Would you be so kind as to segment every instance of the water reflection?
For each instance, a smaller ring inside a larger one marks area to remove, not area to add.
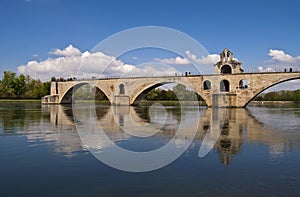
[[[43,116],[40,109],[40,104],[32,103],[13,103],[9,102],[7,103],[0,103],[0,116],[1,126],[0,133],[5,134],[12,134],[17,132],[18,131],[20,132],[19,127],[21,130],[26,130],[26,128],[29,124],[27,123],[30,122],[30,125],[37,124],[45,119],[49,118],[49,116]]]
[[[215,118],[224,112],[215,111],[211,108],[199,108],[200,114],[200,118],[198,124],[198,131],[190,148],[200,148],[200,144],[207,138],[216,141],[213,146],[214,151],[218,153],[221,163],[227,165],[234,161],[233,156],[242,152],[244,144],[261,144],[266,145],[269,149],[269,154],[272,159],[284,157],[287,152],[300,149],[300,127],[298,123],[300,118],[295,112],[300,110],[290,108],[286,110],[282,108],[277,108],[249,107],[246,109],[227,109],[225,119]],[[141,151],[154,149],[161,146],[169,141],[174,137],[183,119],[187,120],[193,117],[194,109],[187,108],[183,110],[177,108],[171,107],[164,108],[164,112],[160,107],[150,109],[146,107],[112,106],[97,106],[96,112],[99,123],[109,137],[118,144],[129,149],[137,149],[141,146]],[[38,145],[42,143],[47,143],[51,144],[52,150],[68,157],[74,156],[79,152],[85,149],[77,132],[74,124],[71,106],[53,105],[23,104],[12,104],[11,106],[0,104],[0,117],[2,135],[10,135],[14,134],[26,136],[29,142],[33,145]],[[186,143],[193,138],[193,131],[187,128],[184,135],[180,136],[176,136],[175,142],[179,146]],[[94,141],[94,146],[100,149],[108,148],[111,144],[105,141]],[[143,141],[148,147],[140,145],[138,136],[142,134],[145,136],[151,136],[148,141]],[[213,133],[215,127],[220,127],[221,125],[220,133]],[[216,124],[213,124],[215,119],[220,121]],[[136,145],[130,145],[130,141],[136,143]],[[131,131],[127,133],[123,131]]]
[[[220,158],[220,162],[224,164],[229,164],[232,160],[233,155],[241,152],[243,141],[247,143],[263,143],[269,147],[270,158],[281,157],[293,147],[299,149],[299,145],[300,137],[298,132],[287,132],[277,128],[284,128],[289,129],[291,125],[291,121],[297,122],[299,119],[294,113],[290,113],[289,121],[283,120],[282,114],[278,113],[268,113],[268,109],[261,108],[239,109],[227,109],[225,119],[222,123],[214,124],[214,119],[221,119],[216,117],[220,116],[220,110],[209,108],[200,108],[201,114],[201,118],[198,124],[198,130],[192,147],[197,147],[203,140],[209,130],[216,126],[222,126],[220,135],[217,133],[215,137],[217,141],[214,143],[214,150],[218,152]],[[160,109],[156,109],[156,113],[152,111],[152,118],[155,123],[148,127],[151,121],[149,115],[149,108],[145,107],[136,108],[125,106],[101,106],[95,109],[101,125],[113,141],[119,141],[131,139],[135,136],[124,132],[129,130],[138,132],[141,131],[146,135],[148,133],[153,134],[154,130],[161,129],[157,134],[169,138],[173,138],[179,126],[182,111],[180,109],[169,107],[165,113],[161,113]],[[73,125],[70,109],[61,110],[62,106],[47,106],[50,107],[57,107],[61,109],[59,113],[55,110],[56,114],[52,113],[51,120],[54,124],[58,119],[59,124],[69,124]],[[184,136],[177,136],[175,142],[179,144],[185,144],[190,133],[193,138],[192,131],[187,129]],[[268,126],[268,122],[271,118],[281,118],[282,122],[278,122]],[[95,144],[102,149],[110,143],[97,141]],[[191,110],[187,108],[183,117],[188,118],[192,116]],[[56,117],[60,113],[61,118]],[[271,116],[266,119],[267,115]],[[142,125],[142,131],[140,128]],[[57,118],[52,117],[53,115]]]
[[[38,132],[28,133],[27,137],[31,142],[35,141],[39,143],[40,141],[45,142],[51,142],[52,147],[54,152],[61,153],[67,157],[71,157],[76,156],[78,151],[80,151],[84,149],[82,145],[81,141],[77,132],[72,119],[72,111],[70,107],[66,107],[58,105],[42,105],[41,110],[43,114],[48,114],[50,122],[42,122],[39,126],[39,128],[30,128]]]

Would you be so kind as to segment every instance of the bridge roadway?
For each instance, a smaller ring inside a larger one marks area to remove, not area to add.
[[[205,100],[208,107],[214,106],[219,107],[244,107],[261,92],[277,84],[296,79],[300,79],[300,72],[264,72],[260,73],[246,73],[224,74],[200,75],[176,76],[154,77],[143,77],[121,78],[111,78],[92,80],[80,80],[60,82],[51,82],[51,88],[50,95],[46,96],[42,98],[42,104],[59,104],[72,103],[72,95],[74,91],[83,85],[89,84],[96,87],[106,95],[112,105],[135,105],[151,90],[165,84],[173,83],[182,84],[191,89],[201,96]]]

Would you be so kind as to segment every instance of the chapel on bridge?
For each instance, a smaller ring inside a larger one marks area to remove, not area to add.
[[[237,60],[233,59],[233,53],[229,50],[226,48],[221,52],[220,57],[220,61],[218,62],[214,65],[216,75],[217,74],[230,74],[243,73],[244,71],[242,68],[242,62],[238,62]]]

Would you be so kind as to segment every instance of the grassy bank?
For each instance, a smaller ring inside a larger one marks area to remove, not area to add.
[[[157,103],[161,104],[165,106],[178,106],[181,104],[188,106],[197,105],[195,104],[202,106],[206,106],[206,105],[205,101],[180,101],[182,102],[176,101],[153,101],[143,100],[138,104],[141,106],[149,106],[154,104]],[[252,101],[247,105],[252,106],[275,106],[279,107],[288,106],[296,106],[294,105],[300,106],[300,102],[288,101]],[[39,103],[42,101],[39,99],[0,99],[0,104],[1,102],[22,103]],[[104,105],[110,105],[110,102],[107,100],[77,100],[74,102],[79,103],[94,103]]]
[[[23,102],[27,102],[25,103],[32,102],[41,102],[41,100],[39,99],[0,99],[0,102],[21,102],[19,103]]]
[[[300,105],[300,102],[290,101],[251,101],[249,104],[249,106],[275,106],[279,107],[278,106],[282,107],[287,106],[291,106]]]
[[[110,104],[109,100],[75,100],[75,103],[82,104],[86,104],[84,103],[89,104],[93,104],[93,103],[97,104],[106,105],[110,105]]]
[[[168,106],[179,106],[180,104],[184,105],[189,106],[195,105],[206,106],[206,103],[203,101],[181,101],[181,103],[178,101],[153,101],[143,100],[137,105],[142,106],[150,106],[156,103],[163,104],[161,105]],[[97,104],[106,105],[110,105],[110,102],[107,100],[76,100],[75,103],[82,104],[86,103],[87,104],[91,104],[95,102]]]

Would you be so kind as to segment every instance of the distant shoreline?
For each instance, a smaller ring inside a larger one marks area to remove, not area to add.
[[[41,99],[0,99],[0,102],[41,102]]]
[[[291,101],[251,101],[248,105],[248,106],[263,105],[300,105],[300,100],[299,102]],[[151,105],[155,103],[159,103],[163,105],[168,105],[173,106],[180,105],[179,101],[169,101],[165,100],[159,101],[153,101],[143,100],[138,104],[141,105]],[[3,102],[14,102],[19,103],[17,102],[24,103],[39,103],[42,101],[39,99],[0,99],[0,103]],[[95,103],[100,104],[110,104],[109,101],[103,100],[104,101],[100,100],[95,102]],[[195,102],[191,101],[183,101],[183,103],[188,105],[195,104]],[[79,103],[89,103],[93,100],[80,100]],[[203,101],[199,101],[199,105],[202,106],[206,106],[206,103]]]
[[[252,101],[247,105],[295,105],[300,104],[300,102],[290,101]]]

